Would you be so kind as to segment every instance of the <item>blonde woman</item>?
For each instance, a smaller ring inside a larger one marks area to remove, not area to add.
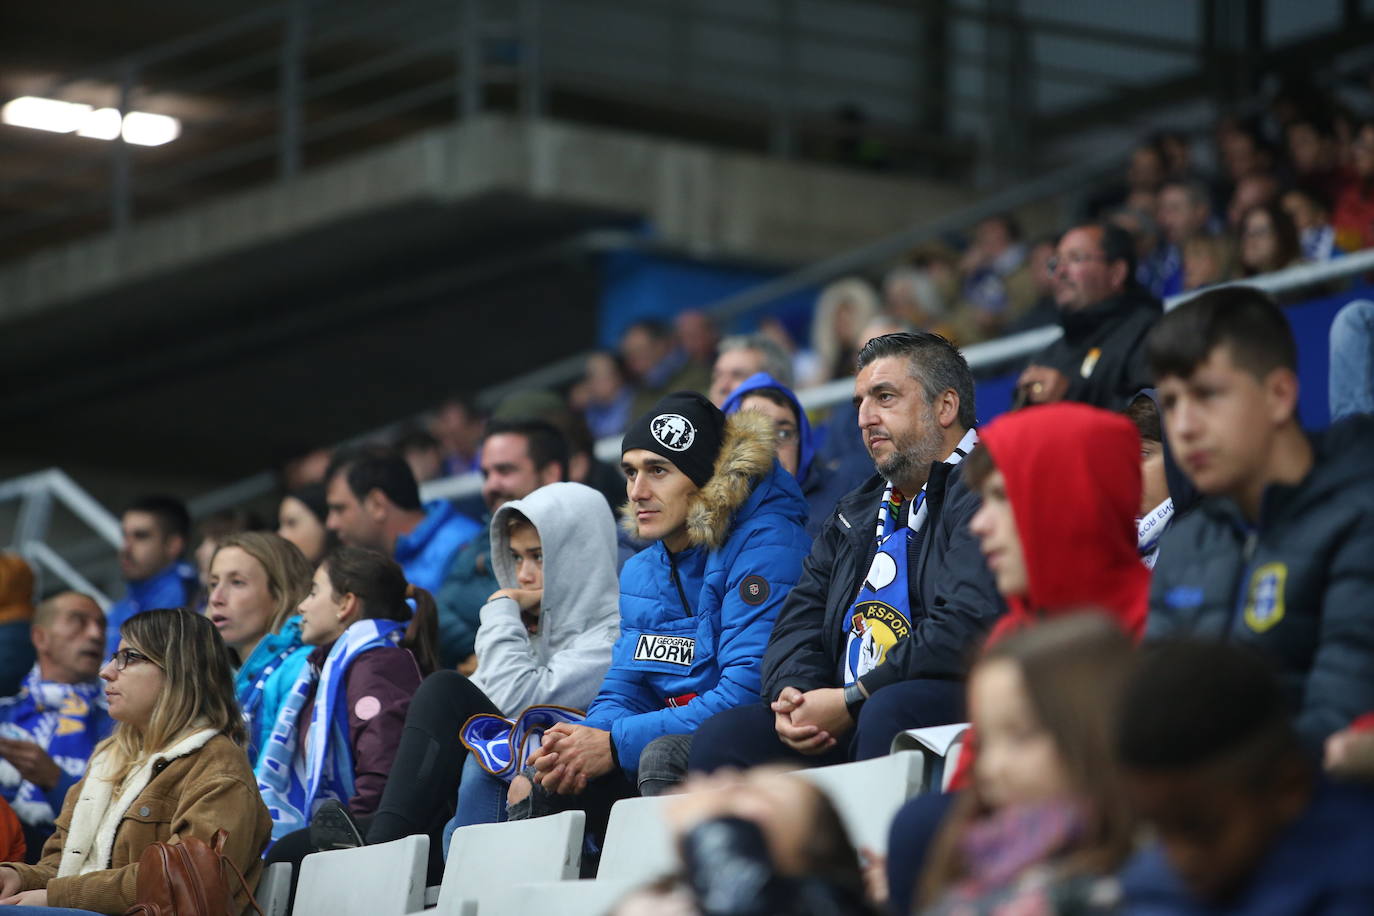
[[[849,277],[831,283],[821,291],[813,317],[810,343],[816,355],[816,366],[813,376],[805,381],[805,386],[819,384],[833,379],[849,377],[857,371],[855,359],[863,343],[862,331],[881,311],[881,300],[869,281],[856,277]]]
[[[292,543],[274,533],[248,532],[229,536],[219,546],[210,562],[208,603],[205,612],[228,646],[238,652],[242,662],[235,676],[235,693],[248,730],[248,755],[255,765],[284,703],[311,650],[301,640],[301,619],[296,610],[310,591],[313,569],[301,551]]]
[[[139,857],[150,844],[193,836],[208,842],[221,827],[230,835],[224,851],[253,887],[261,872],[261,854],[272,828],[244,750],[245,729],[235,702],[227,652],[211,621],[190,611],[161,609],[135,615],[122,624],[117,654],[101,669],[111,716],[119,723],[113,735],[96,748],[83,779],[70,791],[38,864],[8,863],[0,866],[0,905],[10,905],[7,916],[29,913],[56,916],[57,908],[120,915],[135,904]]]

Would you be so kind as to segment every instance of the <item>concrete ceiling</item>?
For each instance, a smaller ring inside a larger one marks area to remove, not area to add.
[[[206,474],[232,479],[390,422],[453,392],[480,389],[594,344],[598,275],[592,257],[572,243],[582,231],[622,222],[620,215],[490,194],[458,204],[419,203],[392,208],[119,289],[7,327],[0,349],[0,416],[10,460],[32,459],[34,467],[91,461],[93,450],[110,470],[196,467]]]

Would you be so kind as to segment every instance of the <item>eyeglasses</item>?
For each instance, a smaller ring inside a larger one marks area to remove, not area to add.
[[[117,671],[124,671],[131,662],[153,662],[149,657],[135,650],[126,648],[118,651],[113,655],[111,660],[115,664]]]
[[[1088,252],[1073,252],[1063,257],[1051,256],[1046,262],[1047,273],[1053,275],[1061,264],[1073,266],[1096,260],[1106,260],[1106,256],[1102,254],[1096,254]]]

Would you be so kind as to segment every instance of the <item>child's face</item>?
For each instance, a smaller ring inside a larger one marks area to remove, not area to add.
[[[530,590],[543,590],[542,558],[542,545],[537,531],[532,525],[518,524],[511,529],[509,538],[511,557],[515,570],[518,588]]]
[[[1168,488],[1164,462],[1164,453],[1162,443],[1147,439],[1141,439],[1142,498],[1139,513],[1142,517],[1163,503],[1170,495]]]
[[[978,790],[984,801],[992,808],[1049,801],[1070,794],[1070,788],[1062,759],[1053,738],[1039,722],[1031,703],[1019,665],[1009,660],[999,659],[978,664],[970,680],[969,695],[972,718],[978,737],[975,776]]]
[[[1237,889],[1262,858],[1275,834],[1286,820],[1289,807],[1283,792],[1246,793],[1230,779],[1207,770],[1184,772],[1127,771],[1126,785],[1133,804],[1142,819],[1154,827],[1169,862],[1192,893],[1205,902],[1221,900]]]
[[[1028,590],[1028,575],[1014,515],[1006,491],[1004,477],[1000,471],[992,471],[981,487],[982,504],[970,521],[970,531],[980,540],[980,548],[1002,596],[1024,595]]]
[[[1171,375],[1157,380],[1162,419],[1177,461],[1199,490],[1206,495],[1227,495],[1242,499],[1264,472],[1264,463],[1272,449],[1275,430],[1292,419],[1295,398],[1291,372],[1275,369],[1262,381],[1232,361],[1230,345],[1223,343],[1216,346],[1187,379]]]

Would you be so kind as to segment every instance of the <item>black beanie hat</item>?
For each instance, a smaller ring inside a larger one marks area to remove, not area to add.
[[[670,461],[700,488],[710,479],[722,441],[725,423],[725,415],[702,394],[691,391],[678,391],[665,396],[655,406],[632,422],[625,432],[622,444],[622,454],[634,449],[644,449]]]

